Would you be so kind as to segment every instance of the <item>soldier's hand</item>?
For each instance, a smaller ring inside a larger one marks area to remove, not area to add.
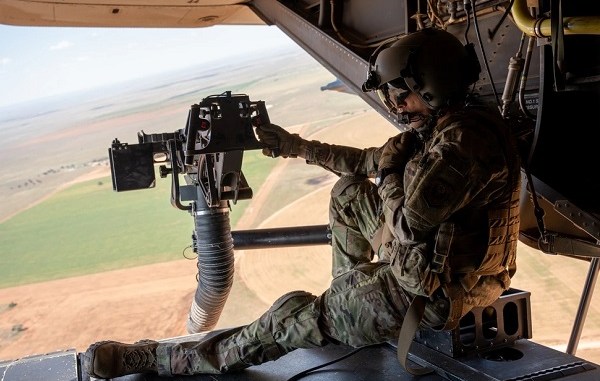
[[[265,147],[262,151],[264,155],[272,157],[280,156],[286,158],[290,157],[294,158],[299,156],[301,157],[305,157],[306,147],[306,141],[297,134],[292,134],[281,127],[277,125],[268,123],[268,124],[259,125],[256,127],[256,131],[259,141],[263,143]]]
[[[389,139],[383,149],[381,155],[378,165],[379,170],[386,168],[395,168],[402,170],[415,151],[418,143],[418,139],[416,135],[412,130],[404,132]]]

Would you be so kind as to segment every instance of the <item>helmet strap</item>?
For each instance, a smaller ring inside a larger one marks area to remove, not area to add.
[[[421,127],[413,129],[416,133],[421,142],[426,142],[430,138],[433,131],[437,123],[440,115],[436,114],[432,114],[428,115],[419,114],[423,120],[426,120]]]

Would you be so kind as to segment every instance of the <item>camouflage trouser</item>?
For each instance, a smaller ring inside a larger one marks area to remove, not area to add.
[[[346,272],[358,264],[371,262],[375,253],[379,248],[374,247],[373,239],[376,233],[383,225],[381,214],[381,200],[373,183],[360,176],[343,176],[334,186],[331,192],[331,196],[329,212],[330,226],[332,234],[332,275],[335,277]]]
[[[236,370],[274,360],[296,349],[324,346],[329,343],[343,343],[356,347],[389,341],[397,336],[412,297],[398,286],[388,262],[370,263],[371,253],[369,239],[360,238],[361,234],[371,235],[378,222],[377,210],[361,213],[375,204],[376,190],[366,182],[350,182],[350,186],[339,183],[349,181],[343,177],[332,192],[332,223],[334,240],[334,263],[346,271],[335,277],[329,288],[319,297],[303,291],[291,292],[279,298],[267,312],[251,324],[223,332],[209,339],[176,344],[160,343],[157,349],[159,374],[164,375],[180,374],[219,373]],[[428,325],[442,324],[447,314],[447,304],[441,304],[437,302],[427,304],[426,319]],[[353,245],[359,254],[353,251]]]

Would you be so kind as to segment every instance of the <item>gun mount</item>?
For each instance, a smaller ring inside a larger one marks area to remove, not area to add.
[[[236,202],[240,199],[248,199],[252,197],[252,192],[241,170],[243,151],[261,148],[253,132],[251,118],[258,117],[268,121],[268,115],[263,101],[250,101],[247,95],[239,94],[233,95],[228,91],[220,95],[214,95],[204,98],[201,102],[190,107],[185,128],[172,133],[147,134],[142,131],[138,133],[139,144],[120,143],[116,138],[109,149],[113,189],[118,192],[139,189],[150,188],[155,185],[155,163],[163,164],[158,168],[161,179],[172,174],[171,203],[181,210],[191,210],[194,204],[182,205],[186,201],[196,201],[198,195],[195,191],[197,187],[209,207],[218,206],[222,201],[229,200]],[[186,175],[187,186],[179,185],[179,174]]]
[[[138,133],[138,144],[121,143],[118,139],[114,140],[109,150],[113,188],[117,192],[151,188],[155,186],[155,164],[159,165],[158,171],[161,179],[171,175],[171,204],[181,210],[188,211],[194,218],[194,231],[192,235],[192,247],[198,258],[198,285],[188,318],[187,328],[190,333],[196,333],[212,329],[216,324],[224,306],[233,282],[234,261],[233,248],[244,249],[280,246],[328,244],[330,239],[328,225],[231,232],[229,215],[230,203],[252,198],[252,191],[241,170],[244,151],[262,148],[262,144],[255,137],[252,124],[253,118],[261,118],[261,123],[270,123],[264,101],[250,101],[248,95],[227,92],[217,95],[211,95],[190,107],[185,128],[169,133],[146,134],[142,131]],[[180,184],[180,175],[184,176],[186,185]]]

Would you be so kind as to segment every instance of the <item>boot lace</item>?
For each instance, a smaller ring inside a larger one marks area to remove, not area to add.
[[[128,370],[145,369],[152,368],[156,367],[156,358],[149,349],[133,349],[125,352],[123,359],[123,366]]]

